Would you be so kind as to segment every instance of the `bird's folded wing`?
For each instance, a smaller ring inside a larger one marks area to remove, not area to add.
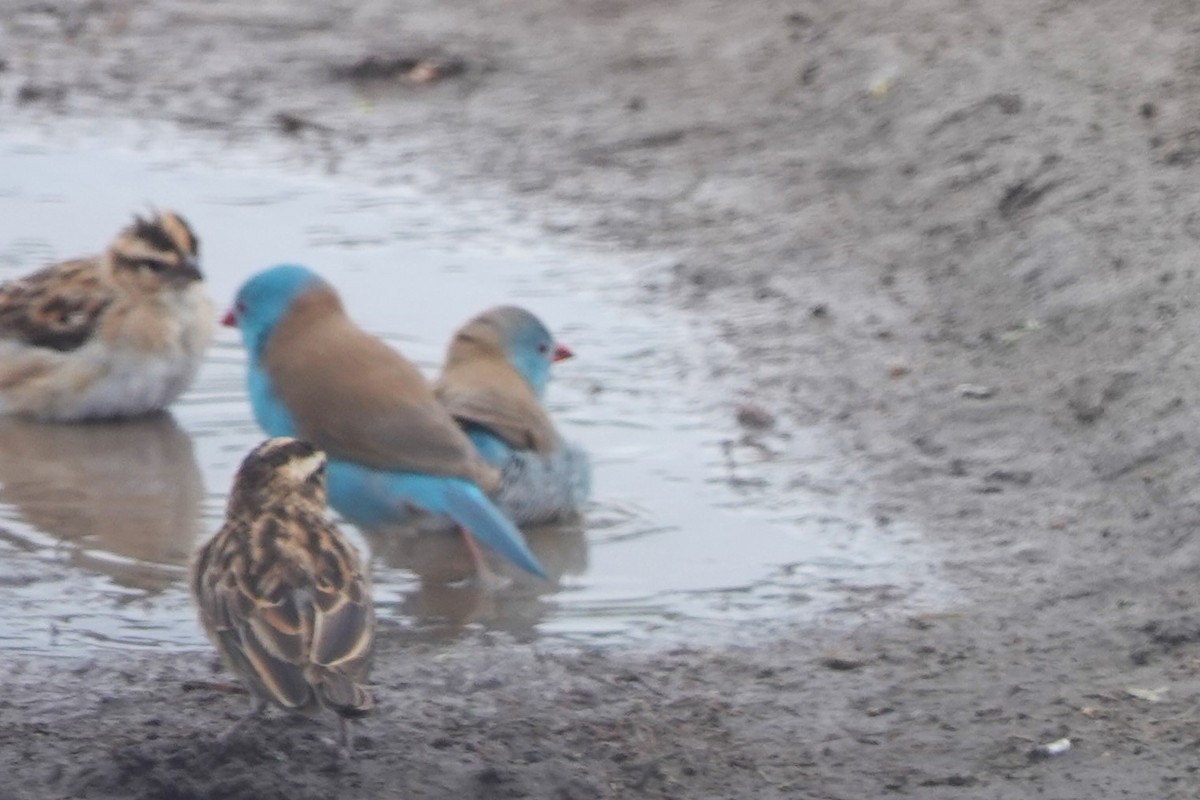
[[[439,382],[436,395],[453,418],[465,423],[472,423],[490,431],[503,440],[512,448],[520,450],[533,450],[544,455],[551,453],[555,448],[558,438],[552,423],[544,410],[530,391],[513,391],[514,387],[499,385],[481,385],[482,382],[450,380]]]
[[[246,591],[245,584],[221,582],[212,587],[210,610],[222,652],[260,692],[287,708],[306,709],[314,704],[313,691],[305,676],[304,669],[311,622],[297,603],[293,593],[286,593],[277,603],[253,596]]]
[[[321,555],[315,562],[317,570],[315,590],[312,597],[313,623],[308,672],[310,682],[320,694],[323,704],[346,716],[358,716],[370,712],[374,706],[373,698],[361,684],[368,670],[373,651],[374,618],[370,587],[353,548],[329,530],[319,537]]]
[[[373,615],[369,597],[369,592],[361,578],[357,577],[350,585],[336,592],[319,591],[316,598],[311,659],[315,664],[331,668],[347,668],[353,672],[355,665],[370,657],[372,644]]]
[[[79,348],[89,340],[96,330],[101,314],[115,299],[115,291],[102,279],[98,260],[86,259],[50,266],[23,278],[0,284],[0,339],[66,352]]]
[[[425,473],[478,480],[482,466],[469,441],[437,401],[425,379],[415,367],[384,342],[357,329],[347,320],[322,320],[291,313],[276,327],[263,360],[274,389],[294,419],[299,435],[327,452],[331,458],[351,461],[381,470]]]

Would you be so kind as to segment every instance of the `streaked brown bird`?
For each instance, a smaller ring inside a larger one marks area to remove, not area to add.
[[[135,218],[101,255],[49,265],[27,276],[0,284],[0,412],[60,421],[138,416],[166,408],[190,386],[214,332],[215,310],[205,290],[199,264],[199,241],[183,217],[170,211],[162,211],[149,218]]]
[[[374,618],[369,579],[355,548],[327,518],[326,455],[298,438],[278,437],[260,444],[245,458],[235,478],[228,503],[226,521],[217,534],[197,551],[191,569],[191,585],[202,623],[229,668],[246,682],[254,699],[254,709],[225,733],[225,737],[262,712],[268,703],[312,716],[324,707],[338,714],[341,747],[350,750],[348,721],[369,714],[375,702],[365,686],[373,649]]]

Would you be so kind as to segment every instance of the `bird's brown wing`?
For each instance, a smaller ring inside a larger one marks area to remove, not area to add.
[[[232,519],[198,554],[193,567],[193,591],[200,607],[202,621],[231,667],[250,682],[256,694],[293,710],[313,711],[319,703],[348,716],[369,713],[374,701],[359,683],[365,678],[372,652],[374,619],[369,583],[354,549],[319,515],[305,515],[296,519],[276,520],[268,516],[250,523]]]
[[[231,520],[198,554],[193,569],[193,590],[200,609],[202,622],[231,668],[250,683],[255,694],[287,708],[306,710],[315,705],[315,696],[304,675],[305,656],[311,636],[311,617],[293,591],[280,591],[276,578],[268,574],[260,562],[261,551],[251,541],[247,523]],[[274,597],[263,591],[267,586]]]
[[[559,439],[551,420],[527,384],[508,363],[494,363],[490,360],[475,359],[448,368],[435,386],[436,396],[452,417],[464,423],[475,424],[492,432],[514,449],[531,450],[547,455],[554,451]]]
[[[319,585],[314,605],[315,615],[310,655],[309,679],[321,694],[323,704],[346,716],[367,714],[373,707],[373,699],[361,684],[367,673],[372,655],[374,618],[369,583],[359,568],[346,574],[346,580],[339,586]]]
[[[291,414],[301,436],[327,452],[331,458],[356,462],[376,469],[461,477],[487,484],[486,468],[459,427],[433,395],[432,389],[416,367],[380,339],[367,334],[342,315],[320,306],[324,299],[318,291],[299,298],[272,333],[263,361],[276,392]]]
[[[14,340],[36,347],[42,347],[65,352],[75,350],[87,342],[95,332],[102,314],[115,298],[115,289],[103,278],[99,259],[82,259],[49,266],[27,276],[0,284],[0,339]]]

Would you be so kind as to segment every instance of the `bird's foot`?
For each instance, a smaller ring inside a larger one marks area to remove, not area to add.
[[[467,583],[487,592],[494,592],[502,590],[511,585],[512,580],[493,571],[489,566],[483,554],[469,533],[460,528],[463,541],[466,546],[475,567],[475,574],[473,578],[467,579]]]
[[[472,578],[468,579],[471,584],[485,592],[499,592],[509,587],[513,583],[512,579],[494,571],[481,562],[478,567],[476,573]]]
[[[240,718],[218,735],[218,743],[227,744],[232,738],[237,733],[251,722],[260,718],[266,709],[266,703],[260,699],[255,698],[250,711]]]

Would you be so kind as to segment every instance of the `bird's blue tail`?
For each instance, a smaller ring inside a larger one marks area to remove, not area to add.
[[[370,526],[391,522],[405,522],[412,507],[452,520],[485,546],[530,573],[547,580],[545,571],[527,546],[520,532],[477,485],[465,479],[412,473],[384,473],[346,462],[332,460],[329,465],[328,482],[330,504],[354,524]]]
[[[442,484],[446,505],[440,511],[466,530],[471,535],[480,542],[526,571],[543,579],[548,577],[538,560],[528,548],[521,534],[514,525],[483,492],[477,485],[462,479],[443,479]]]
[[[499,467],[503,465],[513,453],[513,449],[503,440],[486,428],[472,423],[464,423],[462,427],[478,453],[491,465]]]

